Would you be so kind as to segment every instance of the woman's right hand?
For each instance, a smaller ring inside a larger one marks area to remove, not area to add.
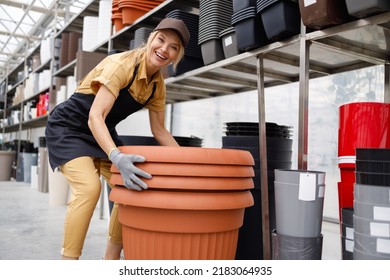
[[[131,154],[125,154],[121,153],[119,149],[115,149],[110,153],[109,157],[112,162],[119,170],[121,174],[126,188],[141,191],[148,188],[147,184],[137,176],[141,176],[147,179],[151,179],[152,177],[150,174],[136,167],[133,163],[140,162],[144,162],[145,158],[142,156]]]

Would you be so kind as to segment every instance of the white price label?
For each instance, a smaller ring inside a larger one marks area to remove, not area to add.
[[[316,174],[305,173],[301,173],[300,175],[299,184],[299,192],[298,196],[299,200],[308,201],[314,201],[316,198]]]
[[[226,39],[225,37],[224,44],[225,42],[225,46],[228,46],[232,44],[232,37],[230,36],[229,35]]]
[[[316,3],[318,1],[316,0],[304,0],[304,6],[306,7]]]

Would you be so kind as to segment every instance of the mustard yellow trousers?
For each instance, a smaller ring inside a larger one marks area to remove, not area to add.
[[[61,252],[63,256],[76,258],[81,256],[84,243],[90,223],[93,214],[100,196],[102,186],[100,176],[103,176],[108,183],[111,175],[110,173],[111,161],[108,160],[85,156],[74,159],[61,166],[60,169],[69,182],[71,192],[64,224],[63,248]],[[111,213],[109,225],[108,239],[115,244],[122,244],[122,228],[119,222],[117,206],[115,203]],[[114,186],[110,185],[111,189]]]

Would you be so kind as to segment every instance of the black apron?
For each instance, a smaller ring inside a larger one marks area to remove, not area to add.
[[[88,126],[88,118],[90,109],[95,97],[95,94],[84,94],[75,92],[69,99],[56,106],[50,114],[46,127],[45,133],[47,146],[49,154],[49,161],[53,170],[63,164],[75,158],[83,156],[89,156],[107,159],[108,157],[98,144],[92,134]],[[118,123],[126,118],[133,113],[138,111],[146,105],[154,95],[157,86],[154,82],[152,93],[146,102],[142,104],[135,100],[129,92],[129,90],[137,74],[139,65],[137,65],[134,70],[132,79],[126,87],[120,90],[119,94],[111,110],[107,116],[105,122],[112,138],[117,147],[123,145],[119,138],[115,128]]]

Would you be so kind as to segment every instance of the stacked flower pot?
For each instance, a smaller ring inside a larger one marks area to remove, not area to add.
[[[126,146],[161,146],[153,136],[145,136],[125,135],[119,135],[119,138],[121,142],[121,145]],[[195,136],[186,137],[184,136],[173,136],[177,143],[182,147],[202,147],[203,139],[200,138]],[[110,199],[109,202],[109,208],[111,214],[111,212],[113,207],[113,203]],[[107,187],[107,191],[109,195],[112,189],[108,186]]]
[[[141,155],[147,158],[145,162],[136,165],[153,176],[150,180],[144,179],[149,188],[141,192],[127,189],[123,187],[123,181],[118,170],[113,165],[111,170],[112,174],[110,182],[115,185],[110,194],[110,199],[118,204],[119,214],[119,220],[122,225],[124,255],[125,259],[234,259],[236,251],[239,229],[243,223],[245,208],[253,206],[253,198],[249,190],[253,188],[254,160],[250,153],[246,151],[191,147],[178,147],[124,146],[119,148],[123,153]]]
[[[276,227],[272,234],[272,259],[281,260],[320,260],[322,255],[322,247],[323,235],[321,235],[323,207],[325,187],[325,173],[320,171],[276,169],[274,186],[275,190]]]
[[[390,148],[390,104],[375,102],[356,102],[342,105],[339,109],[338,157],[338,163],[340,170],[340,181],[338,185],[339,216],[341,225],[344,223],[342,215],[343,208],[354,208],[354,188],[356,180],[356,149],[361,148]],[[350,246],[353,236],[346,241],[340,227],[342,244],[342,256],[346,259],[350,259],[354,249]]]
[[[119,8],[119,0],[113,0],[112,3],[112,12],[111,19],[113,26],[114,24],[115,32],[119,32],[124,26],[122,18],[122,13],[120,9]]]
[[[118,0],[118,6],[122,14],[122,21],[125,26],[133,24],[136,20],[159,5],[160,4],[166,0],[142,0],[136,1],[138,0]]]
[[[256,9],[257,7],[257,13],[261,18],[262,23],[264,27],[265,33],[269,41],[273,42],[283,40],[300,33],[300,25],[301,19],[299,7],[298,3],[294,0],[257,0]]]
[[[341,213],[340,226],[341,230],[342,252],[342,259],[345,260],[353,260],[354,237],[354,208],[352,207],[341,208]]]
[[[254,188],[250,190],[254,199],[254,206],[245,211],[244,224],[240,229],[236,258],[240,260],[259,260],[263,259],[263,242],[261,192],[260,178],[261,168],[260,164],[259,131],[259,124],[251,122],[227,122],[226,127],[225,136],[222,137],[222,148],[227,149],[237,149],[249,151],[252,155],[255,161],[254,170],[255,168]],[[271,230],[275,228],[275,208],[274,185],[274,170],[281,168],[290,169],[292,164],[292,150],[291,127],[276,124],[268,122],[266,125],[266,134],[268,182],[269,220]]]
[[[345,0],[331,0],[315,1],[299,0],[299,7],[302,19],[303,24],[307,27],[313,29],[322,29],[344,23],[352,19],[348,12]]]
[[[219,37],[220,32],[231,26],[232,7],[233,7],[232,1],[212,0],[200,0],[199,5],[199,28],[198,43],[201,47],[202,56],[204,64],[208,65],[224,59],[224,55],[222,43]]]
[[[257,14],[256,1],[246,1],[235,0],[233,3],[233,14],[231,18],[231,24],[235,29],[237,44],[238,49],[242,51],[246,51],[260,47],[266,45],[268,41],[260,15]]]
[[[382,149],[356,148],[356,179],[354,195],[354,214],[353,218],[354,230],[354,236],[353,259],[360,260],[390,260],[390,149]]]

